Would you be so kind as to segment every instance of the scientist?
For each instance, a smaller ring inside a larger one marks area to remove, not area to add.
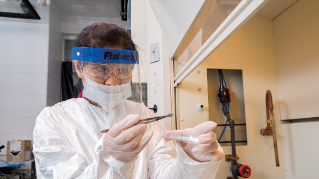
[[[43,109],[37,118],[33,134],[33,151],[35,158],[38,179],[58,179],[81,178],[85,179],[98,178],[108,179],[112,178],[143,179],[178,179],[215,178],[218,167],[223,155],[222,149],[216,140],[216,136],[212,131],[217,125],[211,121],[200,124],[196,127],[183,130],[178,130],[171,132],[179,135],[198,136],[199,144],[180,142],[175,143],[171,140],[166,140],[160,136],[160,130],[170,133],[158,122],[147,124],[137,124],[138,120],[155,116],[141,101],[141,88],[135,92],[140,95],[140,103],[128,100],[132,93],[132,79],[136,79],[134,83],[140,79],[140,69],[138,52],[128,32],[114,24],[100,23],[85,27],[75,39],[75,46],[72,51],[72,58],[78,75],[83,81],[84,89],[78,98],[74,98]],[[103,134],[99,131],[110,128],[108,132]]]

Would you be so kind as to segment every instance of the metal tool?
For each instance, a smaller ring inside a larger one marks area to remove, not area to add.
[[[140,124],[146,124],[150,123],[163,119],[167,117],[172,117],[173,115],[172,113],[164,116],[159,116],[150,118],[142,119],[135,124],[135,125]],[[101,130],[100,133],[106,133],[110,130],[108,129],[103,129],[105,130]]]

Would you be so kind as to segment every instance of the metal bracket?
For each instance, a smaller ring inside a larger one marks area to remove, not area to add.
[[[239,160],[239,156],[238,158],[236,154],[236,157],[232,157],[232,155],[230,154],[226,155],[225,156],[225,160],[228,161],[234,161],[235,159],[235,161]]]

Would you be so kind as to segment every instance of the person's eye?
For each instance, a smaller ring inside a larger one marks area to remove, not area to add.
[[[120,70],[119,68],[119,73],[122,74],[126,74],[128,72],[127,68],[121,68]]]
[[[94,68],[100,72],[106,72],[108,70],[106,68],[102,67],[101,67]]]

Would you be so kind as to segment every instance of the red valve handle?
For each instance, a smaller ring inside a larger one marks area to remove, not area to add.
[[[247,165],[243,165],[239,168],[239,172],[240,176],[242,176],[244,178],[248,178],[251,174],[251,168]]]

